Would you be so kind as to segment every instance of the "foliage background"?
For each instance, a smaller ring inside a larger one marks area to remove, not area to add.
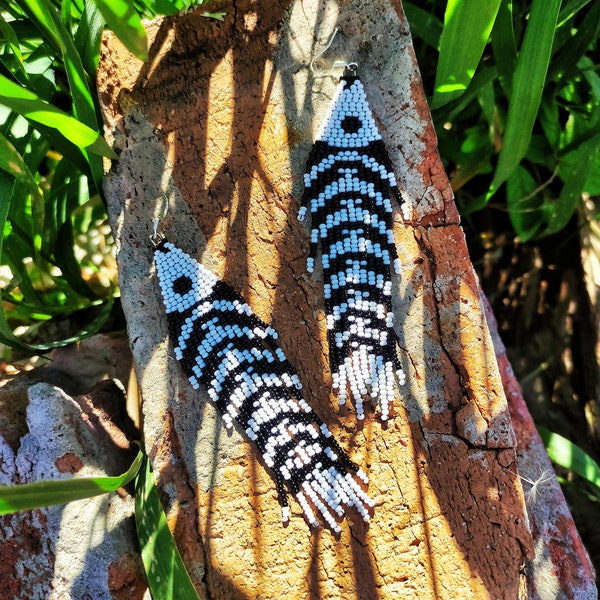
[[[598,36],[600,29],[600,0],[427,0],[404,4],[438,136],[440,152],[455,191],[472,258],[495,313],[514,368],[536,423],[572,441],[544,434],[552,457],[559,464],[566,494],[582,537],[600,570],[600,470],[594,461],[600,450],[598,343],[600,281],[598,203],[600,192],[600,81],[598,74]],[[116,158],[102,137],[102,124],[94,86],[102,31],[107,24],[135,54],[144,59],[147,46],[141,18],[174,13],[201,2],[178,0],[0,0],[0,263],[1,296],[0,331],[3,358],[10,362],[121,324],[113,246],[102,196],[102,156]]]
[[[598,75],[598,35],[600,27],[600,2],[577,1],[551,2],[509,2],[505,0],[481,3],[474,0],[404,4],[414,37],[415,47],[439,140],[440,153],[455,192],[472,259],[498,321],[499,329],[529,408],[537,425],[568,438],[579,447],[565,446],[551,458],[572,470],[558,469],[571,510],[596,567],[600,569],[600,512],[597,463],[588,479],[574,473],[579,448],[597,461],[600,440],[599,319],[598,305],[600,285],[598,202],[600,191],[600,83]]]

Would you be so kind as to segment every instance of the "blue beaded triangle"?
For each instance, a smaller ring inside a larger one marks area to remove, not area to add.
[[[368,479],[359,467],[349,459],[326,426],[300,395],[301,383],[277,342],[277,333],[252,313],[249,306],[237,292],[198,262],[165,239],[155,246],[155,262],[168,322],[169,334],[176,357],[194,389],[205,388],[228,429],[236,425],[256,446],[275,479],[284,522],[289,520],[289,508],[285,488],[295,495],[309,523],[314,526],[319,525],[315,510],[335,532],[341,531],[336,518],[344,516],[345,508],[354,506],[366,522],[370,517],[368,510],[374,504],[354,477],[367,483]]]
[[[392,304],[392,270],[401,273],[393,237],[392,196],[401,204],[401,198],[390,161],[366,98],[362,84],[356,76],[342,77],[328,115],[310,153],[304,178],[305,189],[298,217],[302,221],[309,213],[311,220],[311,244],[307,267],[309,272],[314,271],[317,248],[321,249],[330,361],[334,388],[338,391],[340,405],[344,404],[349,394],[354,403],[358,420],[364,418],[363,401],[366,396],[381,407],[381,420],[388,420],[397,382],[402,384],[405,378],[397,355]]]

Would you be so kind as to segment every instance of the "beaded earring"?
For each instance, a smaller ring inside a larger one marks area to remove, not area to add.
[[[406,380],[397,355],[392,304],[392,269],[399,275],[400,265],[393,239],[392,196],[401,204],[402,198],[397,186],[391,163],[367,101],[362,83],[355,74],[357,65],[343,63],[346,73],[341,79],[327,117],[309,155],[304,178],[305,188],[298,217],[301,222],[310,213],[311,225],[310,253],[307,263],[307,271],[314,271],[317,248],[320,244],[330,361],[334,388],[338,391],[340,405],[345,403],[349,392],[355,406],[357,419],[364,420],[363,397],[368,396],[380,405],[382,421],[387,421],[395,390],[395,379],[400,385]],[[311,63],[331,45],[337,29],[326,47]],[[343,66],[337,61],[334,66]]]
[[[249,306],[237,292],[198,262],[157,233],[157,218],[152,239],[155,251],[155,264],[167,317],[169,334],[175,355],[194,389],[204,387],[228,429],[236,425],[245,436],[255,444],[274,478],[284,523],[289,520],[290,511],[287,499],[286,488],[296,497],[309,523],[313,526],[320,525],[313,508],[336,533],[342,531],[335,517],[343,517],[346,507],[354,506],[366,522],[370,517],[368,510],[375,504],[354,478],[368,484],[368,477],[343,451],[327,427],[311,409],[299,392],[302,387],[297,375],[277,344],[277,333],[252,313]]]

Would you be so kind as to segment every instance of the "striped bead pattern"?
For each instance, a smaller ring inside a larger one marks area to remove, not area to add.
[[[396,380],[401,384],[406,380],[397,355],[391,294],[392,290],[392,269],[400,274],[400,263],[394,246],[391,196],[402,202],[390,161],[367,101],[362,84],[356,76],[342,77],[328,116],[310,154],[304,178],[305,189],[298,217],[302,222],[309,213],[311,220],[311,245],[307,268],[310,273],[314,271],[317,249],[320,245],[326,307],[329,351],[334,387],[338,392],[340,405],[345,403],[349,393],[354,403],[358,420],[364,418],[363,398],[367,396],[380,405],[382,420],[387,420],[394,397]]]
[[[368,483],[366,475],[343,451],[326,426],[312,411],[300,394],[301,383],[277,343],[277,333],[252,313],[250,307],[238,293],[190,256],[164,239],[155,247],[155,263],[168,320],[169,333],[176,356],[193,388],[205,388],[229,430],[236,424],[256,446],[274,476],[284,523],[289,520],[289,508],[285,488],[295,495],[309,523],[314,526],[320,525],[314,509],[335,532],[341,531],[336,518],[344,516],[344,507],[354,506],[366,522],[370,517],[368,510],[374,504],[354,477]]]

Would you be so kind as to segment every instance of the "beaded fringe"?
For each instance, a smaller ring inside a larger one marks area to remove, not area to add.
[[[161,241],[155,249],[155,260],[174,353],[194,389],[204,386],[228,429],[236,423],[257,448],[274,476],[284,523],[290,519],[285,486],[295,495],[309,523],[314,526],[320,525],[313,507],[335,532],[341,531],[336,518],[344,515],[344,506],[354,506],[366,522],[370,516],[368,510],[374,504],[353,476],[367,483],[369,479],[358,466],[351,461],[335,440],[325,424],[316,416],[300,394],[301,383],[277,343],[277,333],[253,314],[249,306],[239,294],[191,257],[167,241]]]
[[[308,271],[313,273],[317,248],[320,244],[324,286],[330,359],[334,388],[338,390],[340,404],[345,404],[349,390],[359,420],[364,418],[363,399],[366,395],[381,406],[381,419],[387,421],[395,393],[395,381],[401,384],[406,380],[397,355],[391,294],[392,288],[391,269],[400,274],[400,263],[394,246],[391,196],[402,202],[388,155],[367,102],[362,84],[354,75],[342,78],[328,116],[309,156],[305,177],[305,189],[298,217],[301,221],[310,213],[312,231]]]

